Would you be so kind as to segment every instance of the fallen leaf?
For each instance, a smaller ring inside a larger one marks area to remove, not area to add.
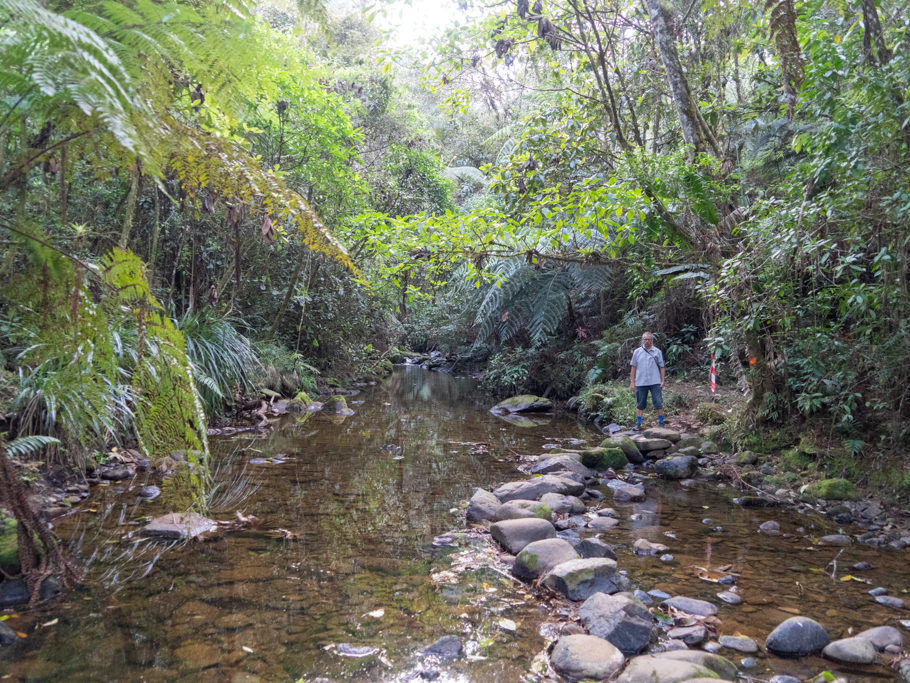
[[[798,615],[801,613],[799,609],[791,607],[778,607],[777,609],[784,612],[792,614]]]
[[[16,635],[19,637],[24,639],[28,637],[26,633],[22,632],[16,632]]]
[[[368,613],[367,616],[377,619],[382,618],[384,615],[384,609],[380,608],[375,610]]]
[[[243,652],[247,653],[248,654],[253,654],[254,652],[252,649],[247,646],[242,646],[241,648]]]
[[[51,620],[42,624],[41,625],[42,628],[50,627],[55,625],[59,622],[59,618],[55,618]]]
[[[502,618],[498,623],[499,627],[504,630],[509,631],[517,631],[517,626],[516,622],[510,619]]]

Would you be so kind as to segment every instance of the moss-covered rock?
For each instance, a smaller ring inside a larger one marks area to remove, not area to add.
[[[719,425],[724,423],[728,417],[724,408],[718,404],[709,402],[698,403],[696,410],[696,418],[705,425]]]
[[[545,411],[552,408],[552,404],[549,399],[533,395],[517,395],[504,400],[499,403],[491,409],[493,412],[502,413],[531,412]]]
[[[621,448],[614,447],[609,447],[604,449],[601,459],[601,463],[600,467],[606,469],[619,469],[625,467],[628,463],[628,458]]]
[[[339,394],[332,396],[324,402],[323,406],[325,411],[339,413],[347,410],[348,408],[346,400],[344,396]]]
[[[17,538],[17,523],[14,519],[6,518],[0,514],[0,568],[9,573],[14,573],[18,572],[19,566],[18,543]]]
[[[629,436],[614,436],[604,440],[601,444],[602,448],[618,448],[622,450],[626,457],[628,462],[639,464],[643,462],[644,458],[640,450],[634,441]]]
[[[805,487],[802,494],[803,499],[808,500],[820,499],[825,500],[859,500],[859,493],[855,486],[849,480],[838,478],[832,479],[826,479],[814,482]]]
[[[754,465],[758,461],[758,457],[752,450],[746,450],[742,451],[736,455],[736,463],[741,466],[746,465]]]
[[[580,460],[583,465],[590,468],[596,468],[601,467],[601,463],[607,448],[591,448],[581,451],[580,456]]]
[[[304,412],[312,402],[311,397],[304,391],[299,391],[288,403],[288,410],[291,412]]]

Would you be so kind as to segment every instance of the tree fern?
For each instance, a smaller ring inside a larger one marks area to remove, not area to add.
[[[42,450],[52,445],[56,445],[61,442],[56,438],[38,435],[20,437],[5,444],[5,449],[8,456],[19,458]]]

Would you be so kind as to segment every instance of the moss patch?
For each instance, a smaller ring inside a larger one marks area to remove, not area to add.
[[[859,493],[855,486],[849,481],[845,479],[836,478],[818,481],[808,485],[803,492],[803,499],[844,500],[857,500],[859,497]]]
[[[13,520],[0,515],[0,566],[9,573],[14,573],[18,571],[19,567],[18,542],[17,539],[17,522]]]
[[[628,458],[622,449],[617,447],[609,447],[604,449],[601,459],[601,468],[618,469],[625,467],[628,463]]]
[[[536,517],[550,521],[552,518],[552,512],[551,508],[547,504],[541,504],[534,506],[531,510]]]
[[[724,423],[728,416],[724,408],[718,404],[708,402],[698,403],[696,410],[696,418],[705,425],[719,425]]]

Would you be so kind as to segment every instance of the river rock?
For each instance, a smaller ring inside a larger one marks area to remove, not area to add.
[[[639,656],[632,659],[621,675],[616,679],[617,683],[676,683],[682,681],[692,682],[706,680],[735,680],[737,668],[734,663],[719,655],[693,650],[674,650],[656,654]]]
[[[18,641],[18,634],[4,623],[0,621],[0,646],[8,646],[13,644]]]
[[[590,634],[606,639],[626,655],[636,654],[646,649],[651,640],[654,627],[650,612],[644,604],[627,594],[609,595],[598,592],[586,600],[579,609],[579,619]]]
[[[530,470],[532,474],[548,474],[556,472],[568,471],[588,477],[594,477],[594,472],[580,461],[578,454],[568,454],[562,453],[546,457],[540,460],[532,466]]]
[[[777,626],[766,639],[766,645],[767,649],[781,656],[803,656],[822,649],[830,642],[826,630],[814,620],[803,616],[796,616],[788,619]]]
[[[615,560],[617,559],[615,551],[609,544],[598,538],[587,538],[574,545],[576,550],[582,558],[595,558],[604,557]]]
[[[756,642],[750,638],[743,636],[722,636],[718,639],[720,644],[724,647],[735,650],[742,653],[751,654],[758,652],[758,646]]]
[[[884,651],[886,647],[894,645],[899,648],[903,648],[903,643],[902,634],[894,626],[881,626],[868,629],[859,633],[856,637],[871,642],[877,651]]]
[[[170,539],[191,539],[218,528],[217,522],[194,512],[170,513],[154,519],[142,529],[142,536]]]
[[[618,573],[616,561],[606,558],[589,558],[572,560],[559,564],[544,576],[543,583],[549,587],[561,593],[571,600],[577,601],[584,600],[597,592],[610,594],[626,590],[630,587],[630,582],[626,577]]]
[[[468,522],[478,523],[493,519],[502,503],[494,494],[478,487],[469,502],[466,517]]]
[[[848,480],[840,478],[834,478],[832,479],[826,479],[811,483],[805,487],[802,493],[802,499],[811,501],[817,499],[842,501],[847,500],[859,500],[859,493],[855,486]]]
[[[885,606],[897,609],[901,609],[904,604],[904,600],[893,596],[883,595],[879,595],[874,597],[876,602]]]
[[[675,596],[665,600],[661,604],[662,607],[671,607],[687,613],[705,617],[711,617],[717,615],[717,608],[714,604],[701,600],[680,596]]]
[[[627,436],[619,436],[617,435],[605,440],[601,443],[601,447],[610,447],[622,449],[628,461],[634,464],[640,464],[644,462],[644,457],[633,439]]]
[[[716,594],[719,599],[728,604],[732,605],[736,605],[742,603],[742,599],[740,595],[731,591],[724,591]]]
[[[422,650],[421,654],[447,660],[452,659],[456,659],[462,655],[463,647],[461,640],[456,636],[452,635],[448,635],[442,637]]]
[[[555,528],[549,521],[538,518],[526,518],[522,519],[507,520],[494,523],[490,529],[492,537],[509,553],[516,555],[531,542],[557,537]]]
[[[870,641],[855,637],[833,641],[826,646],[821,653],[827,658],[842,662],[860,664],[868,664],[874,662],[876,655],[876,649]]]
[[[602,448],[583,451],[581,454],[581,462],[585,465],[600,470],[605,470],[609,469],[616,470],[620,469],[626,466],[630,462],[623,450],[617,447],[604,447]]]
[[[545,504],[535,500],[528,500],[516,499],[502,504],[497,510],[494,516],[494,521],[535,517],[549,521],[552,521],[552,513],[550,508]]]
[[[658,543],[651,542],[643,538],[639,538],[633,544],[633,549],[636,555],[644,557],[647,556],[654,556],[665,552],[669,550],[668,546]]]
[[[671,442],[664,439],[640,437],[633,440],[640,451],[647,458],[654,457],[648,454],[654,451],[663,451],[671,447]]]
[[[553,513],[560,514],[564,513],[579,514],[584,512],[587,508],[584,502],[576,496],[568,496],[556,493],[546,493],[540,497],[539,502],[549,507]]]
[[[138,497],[145,500],[153,500],[161,495],[161,490],[158,486],[152,485],[148,485],[141,488],[138,493]]]
[[[697,460],[692,456],[671,456],[659,461],[656,466],[656,471],[659,477],[663,479],[676,481],[688,478],[694,476],[698,469]]]
[[[619,479],[608,481],[607,485],[612,491],[614,501],[618,503],[637,502],[644,501],[646,496],[643,487],[636,486]]]
[[[548,572],[559,564],[578,558],[578,554],[574,547],[566,541],[558,538],[551,538],[529,543],[519,552],[513,564],[512,573],[518,578],[525,580],[532,580]]]
[[[101,470],[100,475],[101,479],[109,481],[117,481],[124,480],[132,476],[132,472],[126,465],[118,465],[116,466],[107,467]]]
[[[759,525],[759,531],[763,533],[770,534],[780,534],[780,526],[779,522],[773,520],[769,520]]]
[[[506,483],[494,490],[493,494],[503,503],[516,499],[537,500],[546,493],[559,493],[565,495],[578,495],[584,491],[584,485],[566,477],[547,474],[531,479]]]
[[[505,399],[491,408],[491,412],[502,414],[522,412],[538,412],[548,410],[552,408],[552,404],[549,399],[532,395],[519,395]]]
[[[564,529],[562,530],[557,530],[557,537],[570,543],[577,551],[578,546],[581,542],[581,537],[574,529]]]
[[[592,529],[603,531],[614,529],[619,524],[619,520],[614,518],[597,516],[589,522],[587,526]]]
[[[592,635],[576,634],[561,637],[554,647],[551,657],[551,664],[556,671],[570,680],[592,679],[599,680],[610,678],[622,667],[624,660],[622,653],[608,641]]]
[[[700,444],[699,449],[702,455],[712,455],[718,453],[719,449],[715,442],[710,440],[706,440]]]
[[[842,534],[833,534],[824,536],[819,539],[819,543],[823,545],[834,546],[848,546],[852,544],[852,541],[850,537]]]
[[[680,432],[664,427],[652,427],[647,429],[642,433],[644,437],[648,438],[661,439],[668,441],[674,444],[679,442],[683,436]]]
[[[0,581],[0,609],[11,607],[28,603],[30,597],[25,580],[22,578],[14,578]],[[49,577],[44,579],[39,590],[39,598],[42,600],[48,600],[56,596],[60,591],[60,585],[58,580],[54,577]]]
[[[699,625],[672,628],[667,634],[669,638],[680,640],[688,646],[693,646],[698,645],[704,641],[708,635],[707,629],[703,626]]]

